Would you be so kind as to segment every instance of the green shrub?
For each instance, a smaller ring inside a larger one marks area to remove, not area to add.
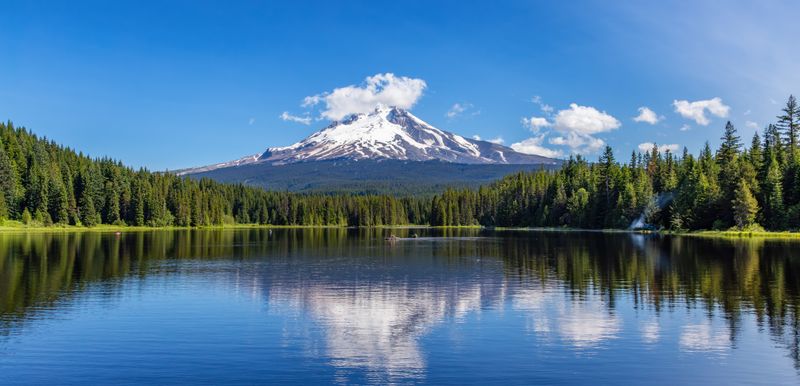
[[[27,207],[25,208],[22,214],[21,219],[22,223],[26,225],[30,225],[32,223],[33,219],[31,214]]]

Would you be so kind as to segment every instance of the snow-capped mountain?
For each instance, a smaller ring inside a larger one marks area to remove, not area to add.
[[[303,162],[333,160],[382,160],[427,161],[437,160],[463,164],[537,164],[554,165],[560,161],[536,155],[523,154],[501,145],[479,140],[470,139],[436,128],[403,109],[382,106],[367,114],[356,114],[343,121],[334,122],[327,127],[292,145],[284,147],[268,148],[265,152],[229,162],[178,171],[179,174],[194,174],[218,169],[258,163],[281,165]]]

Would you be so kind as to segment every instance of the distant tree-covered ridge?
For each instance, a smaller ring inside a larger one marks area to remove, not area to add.
[[[583,228],[627,228],[631,226],[679,230],[753,228],[780,230],[800,228],[800,150],[798,140],[800,109],[791,95],[774,124],[770,124],[745,147],[732,124],[728,121],[716,152],[707,144],[696,158],[685,149],[680,155],[659,151],[657,146],[645,154],[634,152],[627,162],[618,162],[609,146],[593,164],[580,156],[569,158],[560,169],[518,173],[477,189],[451,189],[437,196],[411,197],[358,194],[302,194],[270,191],[238,184],[223,184],[206,179],[194,180],[169,174],[132,169],[110,159],[93,159],[9,124],[0,124],[0,217],[41,225],[60,224],[84,225],[109,224],[148,226],[197,226],[239,224],[372,226],[414,224],[508,226],[565,226]]]

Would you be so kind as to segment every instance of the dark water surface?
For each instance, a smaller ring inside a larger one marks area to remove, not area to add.
[[[425,238],[386,243],[384,230],[307,229],[180,231],[0,235],[0,384],[81,384],[272,383],[295,384],[332,383],[535,384],[797,384],[800,380],[800,242],[771,240],[713,240],[621,234],[449,230],[391,230],[400,237],[415,231]]]

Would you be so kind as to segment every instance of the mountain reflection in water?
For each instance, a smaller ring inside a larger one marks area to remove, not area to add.
[[[555,381],[549,360],[602,361],[606,358],[627,359],[631,352],[696,355],[714,365],[721,356],[735,364],[737,349],[745,359],[757,350],[768,351],[777,346],[795,382],[800,365],[797,305],[800,288],[800,242],[756,239],[733,240],[595,233],[404,229],[252,229],[134,232],[117,235],[104,233],[0,234],[0,371],[20,375],[36,367],[40,352],[27,362],[12,355],[25,350],[24,341],[44,321],[52,323],[70,314],[70,307],[91,296],[104,299],[96,308],[128,303],[129,294],[139,291],[142,301],[182,280],[199,286],[174,287],[188,300],[205,289],[223,289],[226,296],[246,297],[262,305],[265,320],[282,320],[278,342],[264,336],[253,343],[262,363],[288,347],[300,347],[303,357],[331,368],[330,382],[376,383],[426,380],[435,383],[458,380],[464,368],[501,358],[507,369],[487,367],[468,379],[535,379]],[[155,325],[170,323],[170,314],[138,316]],[[403,238],[416,234],[422,237],[389,244],[383,238],[391,233]],[[662,375],[673,376],[667,370],[687,363],[664,359]],[[645,366],[626,370],[634,380],[649,373]],[[218,315],[227,323],[235,323],[240,314]],[[295,375],[287,381],[311,381]],[[754,372],[760,357],[751,359]],[[773,364],[768,354],[760,360]],[[230,331],[231,341],[241,333]],[[493,352],[494,358],[478,352]]]

